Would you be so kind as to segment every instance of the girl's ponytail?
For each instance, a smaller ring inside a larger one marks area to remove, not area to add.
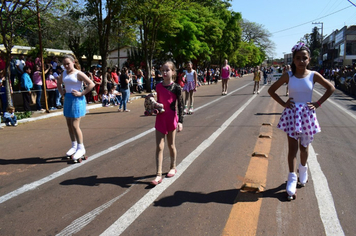
[[[292,60],[291,68],[293,76],[294,75],[296,71],[296,66]]]

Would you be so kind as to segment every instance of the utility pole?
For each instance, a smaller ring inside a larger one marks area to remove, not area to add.
[[[42,72],[42,77],[43,87],[45,102],[46,112],[49,113],[48,102],[47,98],[46,85],[45,81],[44,66],[45,66],[44,63],[43,54],[42,41],[41,28],[40,19],[39,4],[39,0],[36,0],[37,19],[38,26],[39,42],[40,53]]]
[[[317,29],[321,29],[321,34],[320,45],[321,43],[320,52],[320,58],[322,62],[323,56],[323,49],[322,51],[323,47],[323,22],[314,22],[311,24],[316,24],[321,25],[321,27]]]

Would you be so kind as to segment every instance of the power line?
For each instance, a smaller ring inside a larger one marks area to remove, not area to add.
[[[349,6],[344,8],[329,14],[318,18],[307,22],[296,26],[285,29],[271,33],[274,34],[286,31],[292,29],[299,27],[303,25],[309,24],[313,22],[332,15],[339,12],[351,7],[353,6]]]
[[[347,1],[349,2],[356,7],[356,4],[355,4],[349,0]]]

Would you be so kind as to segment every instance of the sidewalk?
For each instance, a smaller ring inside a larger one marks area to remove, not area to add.
[[[45,119],[57,116],[63,115],[63,109],[57,109],[59,110],[51,111],[48,113],[45,111],[34,111],[31,116],[32,117],[19,120],[18,119],[18,124],[31,122],[34,121]],[[132,101],[143,98],[150,93],[145,93],[138,94],[140,93],[131,94],[130,97],[130,101]],[[100,103],[93,103],[91,104],[87,104],[86,110],[87,109],[88,110],[100,108],[102,107],[102,104]],[[1,127],[6,127],[5,123],[1,123],[0,126]],[[154,91],[153,94],[156,94]]]
[[[50,114],[45,111],[34,111],[31,117],[19,120],[18,119],[18,124],[31,122],[33,121],[45,119],[57,116],[63,115],[63,109],[59,109],[54,111],[50,111]],[[131,94],[130,97],[130,101],[132,101],[143,98],[150,93],[144,92],[140,94],[139,93]],[[93,104],[87,104],[86,110],[87,109],[88,110],[100,108],[102,107],[102,103],[96,103],[98,104],[91,103]],[[5,123],[0,123],[0,128],[2,127],[6,127]],[[205,82],[204,85],[202,83],[202,86],[209,86]],[[231,78],[237,79],[240,77],[233,77]],[[155,92],[151,92],[155,95],[157,93]],[[222,81],[218,80],[218,83]]]

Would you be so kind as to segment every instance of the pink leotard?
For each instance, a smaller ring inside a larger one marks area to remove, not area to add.
[[[230,67],[228,65],[222,68],[222,72],[221,75],[222,79],[228,79],[229,77],[229,71]]]
[[[171,104],[177,100],[177,95],[165,88],[162,83],[158,83],[156,87],[157,97],[157,102],[163,104],[165,111],[165,112],[157,114],[155,126],[156,130],[164,134],[169,134],[167,133],[174,130],[177,128],[178,120],[177,112],[176,111],[171,109]]]

